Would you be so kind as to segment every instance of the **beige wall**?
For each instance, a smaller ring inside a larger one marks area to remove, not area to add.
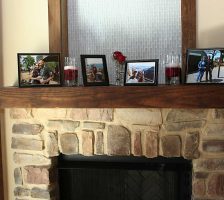
[[[224,1],[222,0],[196,0],[197,2],[197,47],[203,48],[212,47],[224,47],[224,10]]]
[[[1,0],[0,11],[0,20],[2,19],[0,30],[0,36],[2,35],[0,51],[2,47],[2,59],[0,59],[0,69],[3,65],[3,73],[0,74],[4,77],[3,81],[5,86],[17,85],[17,53],[45,52],[49,52],[48,25],[48,0]],[[6,155],[4,155],[5,161],[7,164],[8,177],[8,190],[9,191],[5,192],[6,200],[14,199],[13,192],[14,180],[12,176],[13,172],[12,165],[12,153],[13,152],[9,151],[11,145],[8,137],[3,138],[2,144],[6,146]],[[5,136],[9,134],[11,130],[8,113],[6,109],[5,116],[5,122],[6,120],[5,129]]]
[[[17,83],[17,53],[38,52],[49,52],[48,27],[48,0],[2,0],[2,9],[0,13],[2,13],[2,34],[3,38],[2,42],[3,54],[3,65],[4,73],[3,71],[4,83],[5,86],[11,86]]]

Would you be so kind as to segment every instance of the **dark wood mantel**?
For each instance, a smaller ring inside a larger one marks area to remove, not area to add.
[[[145,87],[136,86],[116,87],[118,86],[98,87],[58,87],[36,88],[20,88],[12,87],[0,88],[0,108],[44,108],[122,108],[224,108],[224,85],[186,85],[170,86],[163,85],[159,86]]]

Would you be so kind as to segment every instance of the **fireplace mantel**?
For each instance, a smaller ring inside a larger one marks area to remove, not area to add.
[[[172,86],[160,85],[162,86],[143,87],[138,86],[120,87],[116,86],[94,87],[57,87],[35,88],[28,88],[6,87],[0,88],[0,108],[78,108],[224,108],[224,85],[184,85]]]

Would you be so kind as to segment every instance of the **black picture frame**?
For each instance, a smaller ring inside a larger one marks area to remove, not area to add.
[[[109,85],[109,81],[107,68],[106,57],[105,55],[80,55],[81,59],[82,72],[83,76],[83,82],[84,86],[107,86]]]
[[[186,64],[184,80],[184,84],[199,85],[203,84],[207,85],[214,84],[224,84],[224,48],[193,48],[195,49],[190,48],[192,49],[187,49],[186,58]],[[205,60],[204,65],[198,63]]]
[[[62,86],[62,75],[61,70],[60,53],[19,53],[17,54],[18,66],[18,86],[21,87],[57,87]]]
[[[144,60],[132,60],[126,61],[125,66],[124,85],[127,86],[153,86],[158,85],[158,69],[159,59],[148,59]]]

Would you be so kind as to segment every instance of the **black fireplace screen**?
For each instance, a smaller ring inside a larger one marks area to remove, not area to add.
[[[151,159],[144,158],[104,157],[91,157],[87,158],[80,156],[71,157],[69,156],[60,156],[59,161],[59,173],[60,195],[60,200],[181,200],[191,200],[191,162],[180,158],[170,159],[161,158]]]

